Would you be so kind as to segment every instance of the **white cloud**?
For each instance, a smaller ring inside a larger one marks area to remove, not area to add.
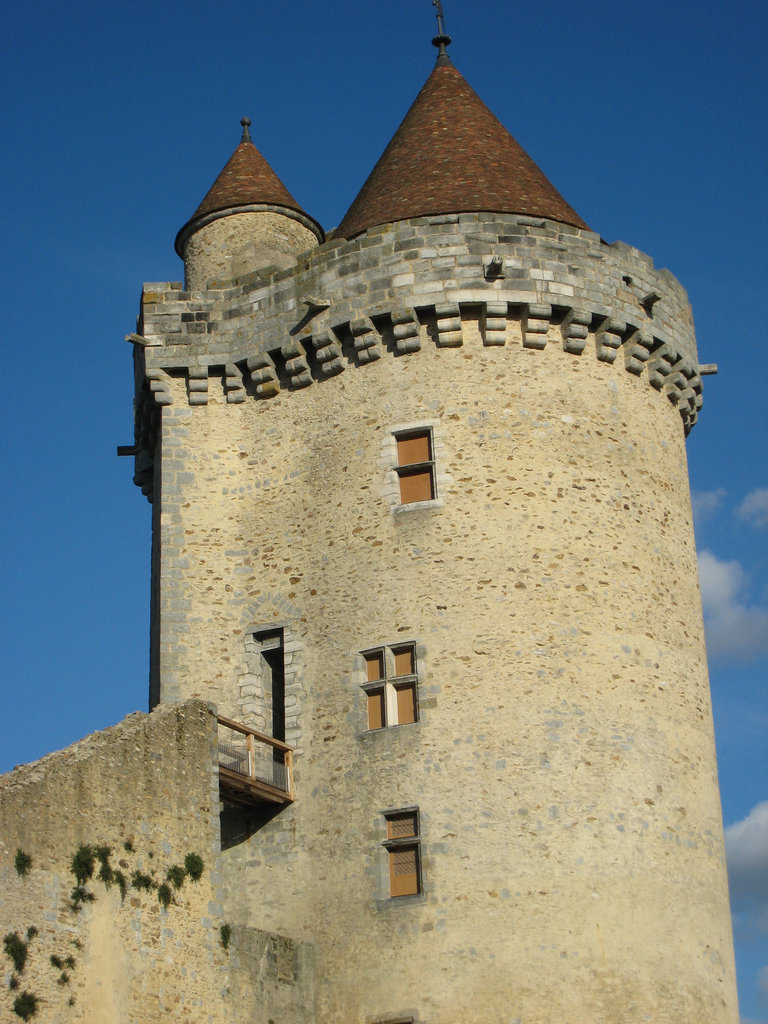
[[[725,831],[725,843],[734,927],[745,938],[768,934],[768,800],[756,805],[744,819],[728,827]],[[761,991],[768,990],[768,968],[761,970],[760,979]]]
[[[750,492],[744,499],[738,509],[739,517],[757,527],[768,527],[768,488],[759,488]]]
[[[700,526],[714,515],[719,509],[726,494],[725,489],[720,488],[710,491],[693,491],[691,495],[694,520],[697,525]]]
[[[718,559],[712,552],[705,550],[699,553],[699,571],[708,653],[713,657],[732,656],[746,661],[768,652],[768,609],[743,603],[743,592],[748,581],[739,561],[726,561]]]

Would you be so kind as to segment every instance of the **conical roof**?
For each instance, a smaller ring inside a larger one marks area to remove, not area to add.
[[[413,217],[447,213],[482,211],[539,216],[587,229],[583,221],[443,54],[335,233],[336,237],[350,238],[371,227]]]
[[[307,214],[290,193],[267,161],[252,142],[249,131],[250,119],[242,118],[243,132],[241,141],[190,219],[179,232],[176,239],[176,251],[183,256],[182,246],[191,233],[217,213],[236,212],[238,207],[253,207],[278,206],[297,213],[318,236],[321,242],[325,237],[319,224]]]

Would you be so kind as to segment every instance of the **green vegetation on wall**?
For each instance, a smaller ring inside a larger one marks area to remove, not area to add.
[[[120,860],[121,869],[111,865],[112,846],[81,844],[71,857],[70,870],[76,881],[70,896],[70,908],[77,913],[84,904],[96,901],[96,895],[87,884],[93,880],[97,863],[99,867],[96,877],[108,890],[114,883],[118,887],[122,902],[125,898],[129,884],[125,872],[131,868],[126,860]],[[155,890],[160,904],[167,911],[187,878],[197,882],[202,877],[205,861],[197,854],[189,851],[184,858],[184,867],[174,863],[165,870],[165,881],[158,883],[155,878],[156,868],[147,873],[134,866],[130,876],[130,884],[135,890],[149,892]],[[19,975],[23,974],[28,960],[30,941],[38,935],[38,928],[33,925],[27,928],[25,939],[16,931],[7,933],[3,940],[3,948],[14,969],[8,982],[8,990],[16,993],[20,987]],[[36,1016],[41,999],[26,988],[15,996],[11,1009],[16,1015],[26,1021]],[[63,988],[70,984],[77,964],[75,957],[52,953],[49,957],[49,965],[58,972],[56,983]],[[13,862],[17,875],[23,879],[32,867],[32,857],[18,848]],[[221,931],[222,946],[227,949],[231,930],[227,924]],[[125,853],[135,853],[134,841],[129,838],[122,843]],[[77,937],[70,942],[79,950],[83,949],[83,943]],[[70,994],[67,1003],[70,1007],[75,1005],[75,996]],[[149,850],[146,855],[150,860],[154,860],[154,851]]]

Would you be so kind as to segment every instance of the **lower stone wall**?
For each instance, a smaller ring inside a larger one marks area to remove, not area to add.
[[[240,927],[222,936],[226,918],[219,899],[219,809],[215,709],[203,702],[194,700],[130,716],[118,725],[0,778],[0,976],[0,1019],[11,1022],[34,1010],[33,1020],[47,1024],[142,1024],[172,1019],[185,1024],[234,1024],[277,1020],[311,1024],[311,957],[288,939]],[[79,882],[75,874],[75,857],[82,866]]]

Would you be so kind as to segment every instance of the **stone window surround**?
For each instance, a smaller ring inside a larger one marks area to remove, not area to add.
[[[409,724],[405,732],[421,729],[425,723],[430,703],[426,686],[428,671],[426,646],[413,637],[385,638],[381,642],[362,648],[359,652],[355,652],[351,680],[360,695],[355,714],[358,736],[367,742],[389,742],[402,731],[400,726],[386,727],[372,730],[368,728],[367,702],[365,689],[368,682],[365,655],[379,650],[408,647],[413,647],[416,684],[416,697],[417,721]]]
[[[366,732],[377,732],[408,725],[416,725],[419,721],[419,662],[416,642],[406,640],[388,644],[384,644],[365,649],[359,653],[363,663],[363,680],[361,687],[366,696],[383,690],[385,703],[384,724],[371,728],[368,711],[366,707]],[[396,692],[399,687],[395,685],[412,686],[414,694],[414,720],[406,722],[399,723]],[[396,654],[407,650],[411,652],[412,672],[396,676],[394,661]],[[383,674],[379,680],[369,680],[367,676],[367,668],[369,656],[381,654],[383,662]]]
[[[380,464],[385,472],[385,480],[379,494],[388,503],[393,514],[429,510],[441,510],[445,504],[445,496],[453,479],[446,473],[447,450],[442,436],[440,419],[423,419],[389,425],[382,440]],[[398,464],[397,435],[421,431],[431,431],[432,454],[434,465],[434,483],[436,495],[434,499],[406,504],[401,504],[399,476],[397,472]]]
[[[431,427],[412,431],[395,433],[398,458],[396,469],[400,487],[401,504],[406,504],[434,500],[437,496],[435,476],[435,464],[433,454],[433,440]]]
[[[408,913],[410,909],[416,905],[427,903],[430,897],[430,890],[424,846],[429,824],[422,809],[416,806],[401,806],[383,808],[374,812],[371,829],[373,844],[371,848],[370,875],[374,890],[372,894],[373,904],[379,913]],[[420,893],[395,897],[390,896],[389,853],[385,845],[388,841],[387,816],[410,811],[417,811],[420,846],[419,855],[420,883]],[[388,1015],[375,1015],[371,1019],[376,1022],[389,1019]],[[381,732],[377,732],[371,735],[381,736]],[[418,1018],[414,1013],[414,1024]]]
[[[287,620],[281,619],[250,624],[245,627],[243,646],[245,672],[239,675],[238,715],[244,724],[251,724],[253,714],[258,710],[253,699],[260,685],[260,667],[256,669],[259,664],[260,651],[257,636],[282,629],[283,637],[285,713],[285,742],[294,748],[295,754],[301,753],[302,734],[300,719],[303,665],[301,655],[303,644],[297,639],[293,624]]]
[[[422,899],[424,892],[424,879],[421,843],[422,835],[421,816],[417,805],[388,809],[382,812],[384,832],[384,837],[381,846],[386,855],[386,882],[387,902],[399,903]],[[392,892],[392,857],[399,849],[415,849],[415,872],[418,888],[418,892],[396,894]],[[394,819],[412,814],[415,818],[415,831],[411,834],[400,837],[390,836],[390,824]]]

